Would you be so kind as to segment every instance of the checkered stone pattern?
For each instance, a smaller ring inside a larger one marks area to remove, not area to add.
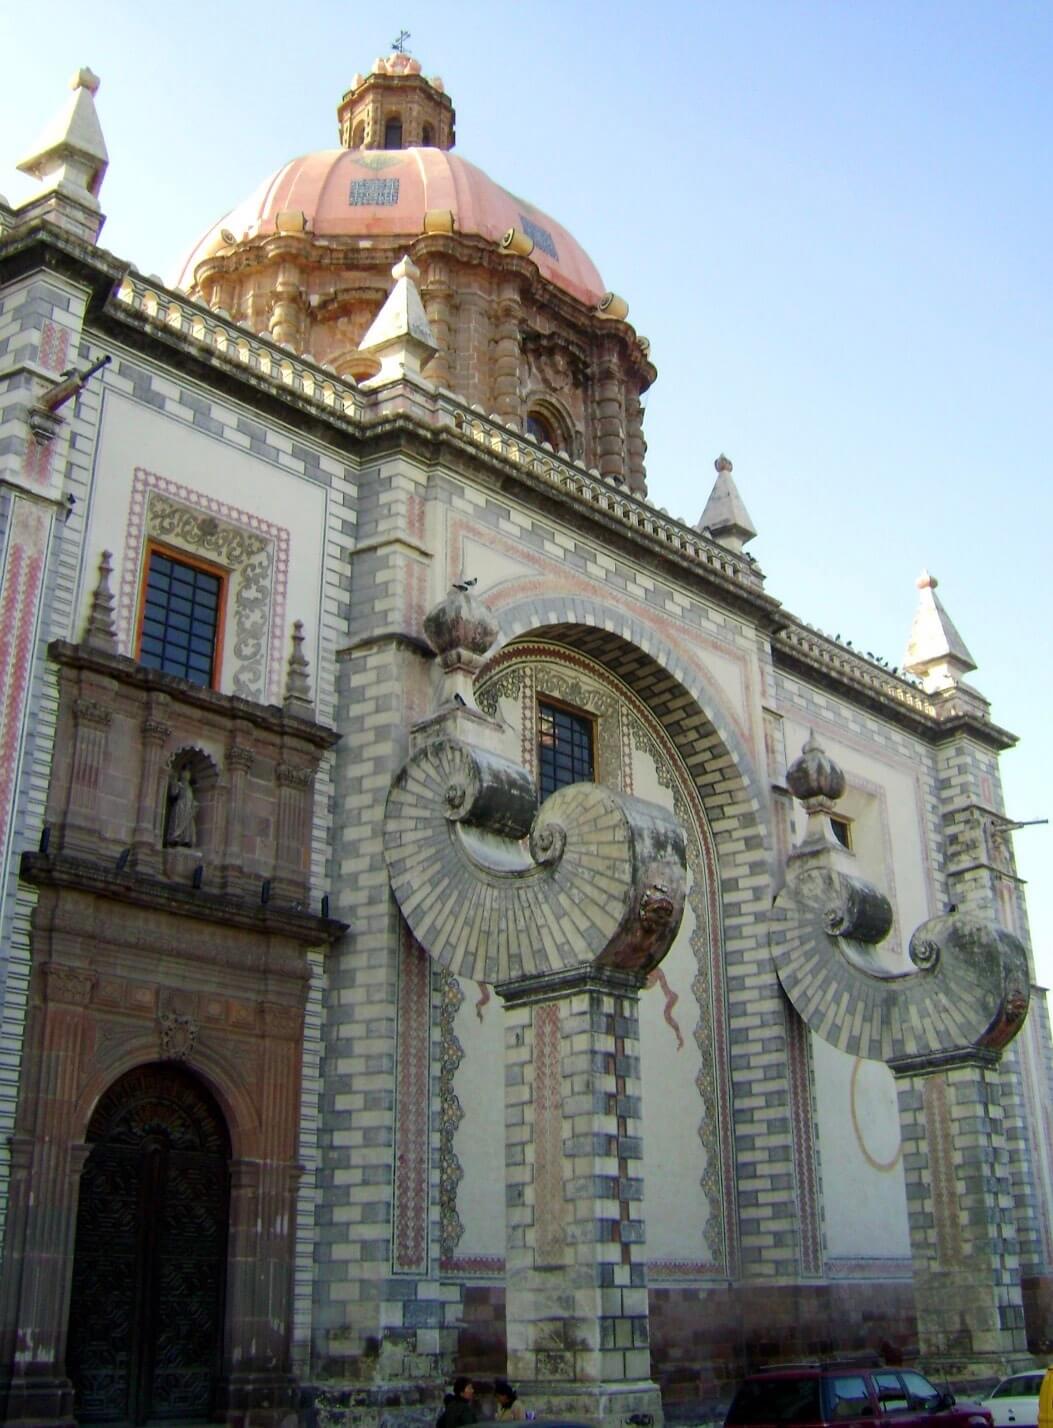
[[[50,442],[38,442],[31,434],[27,419],[30,409],[42,391],[58,379],[76,353],[86,297],[86,291],[54,275],[37,272],[9,285],[0,304],[0,478],[56,499],[62,494],[58,488],[70,443],[70,418],[74,410],[72,402],[62,409],[59,430]]]
[[[962,1066],[923,1076],[900,1075],[897,1083],[920,1346],[931,1369],[951,1377],[974,1378],[1011,1371],[1026,1352],[1019,1260],[1008,1159],[1001,1073],[996,1067]]]
[[[34,657],[51,639],[70,637],[79,551],[92,454],[92,427],[85,400],[99,379],[95,378],[81,397],[62,408],[60,432],[46,445],[32,441],[26,419],[29,406],[68,366],[88,366],[95,355],[80,338],[87,291],[55,274],[38,270],[8,285],[0,302],[0,490],[0,673],[5,694],[0,721],[0,1002],[0,1252],[10,1172],[10,1138],[13,1131],[30,974],[30,924],[37,893],[11,875],[11,864],[23,848],[36,846],[43,825],[57,714],[56,680],[51,666],[36,667]],[[63,509],[62,541],[55,538],[55,511]],[[66,507],[66,496],[75,497],[72,511]]]
[[[415,1041],[401,1050],[415,1061],[403,1067],[415,1084],[427,1086],[427,1024],[419,976],[399,976],[421,969],[403,961],[403,927],[389,891],[382,836],[383,809],[392,774],[405,756],[406,728],[414,720],[407,707],[422,676],[419,649],[399,639],[382,637],[343,649],[338,663],[338,728],[355,731],[354,756],[337,758],[333,810],[334,900],[353,930],[329,955],[321,1117],[322,1160],[317,1186],[315,1344],[335,1378],[401,1380],[443,1377],[454,1340],[446,1319],[456,1323],[461,1290],[427,1278],[426,1260],[438,1259],[437,1156],[412,1142],[414,1135],[429,1134],[427,1119],[411,1106],[406,1120],[397,1127],[400,1004],[412,991],[413,1009],[405,1030]],[[430,1211],[423,1227],[425,1245],[416,1243],[416,1212],[404,1196],[418,1193],[417,1173],[426,1174]],[[410,1177],[396,1174],[396,1146],[414,1158]],[[414,1240],[408,1251],[394,1232],[409,1229]]]
[[[506,1308],[509,1377],[538,1391],[563,1385],[628,1385],[650,1379],[645,1237],[642,1215],[642,1117],[637,992],[632,978],[584,968],[559,990],[532,988],[528,980],[498,988],[506,1003],[506,1191],[507,1267]],[[557,1293],[550,1271],[561,1267]]]

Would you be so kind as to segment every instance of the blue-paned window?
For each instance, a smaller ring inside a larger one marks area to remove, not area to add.
[[[592,718],[554,704],[538,702],[538,760],[541,800],[560,788],[578,782],[590,782],[594,780],[594,727]]]
[[[139,663],[178,676],[203,687],[213,687],[218,667],[218,639],[222,613],[223,575],[177,559],[159,549],[151,549],[148,554],[139,649]]]

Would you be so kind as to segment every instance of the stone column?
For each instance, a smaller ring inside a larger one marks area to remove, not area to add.
[[[239,891],[244,877],[243,843],[246,785],[254,760],[254,752],[249,741],[252,730],[247,726],[235,726],[227,752],[226,766],[230,789],[226,801],[226,817],[221,885],[224,891]]]
[[[509,1374],[540,1412],[614,1421],[644,1411],[661,1423],[660,1391],[651,1380],[644,1224],[641,1216],[643,1192],[642,1110],[637,999],[642,977],[586,965],[571,971],[498,986],[506,1011],[506,1315]]]
[[[151,695],[147,714],[142,723],[142,756],[135,828],[133,840],[137,866],[142,872],[155,873],[159,870],[164,801],[164,787],[162,773],[163,749],[173,730],[161,717],[170,701],[168,695]]]
[[[522,310],[517,283],[507,283],[502,285],[498,303],[494,368],[494,411],[505,422],[520,418],[519,372],[521,349],[520,329]]]
[[[1000,1072],[997,1066],[973,1063],[930,1072],[896,1073],[920,1347],[923,1362],[931,1372],[950,1378],[1001,1376],[1029,1366],[1019,1276],[1019,1261]]]
[[[433,260],[429,263],[429,278],[421,291],[426,313],[438,350],[426,368],[428,378],[441,387],[449,388],[451,383],[451,363],[450,356],[451,334],[451,305],[454,300],[454,294],[449,282],[447,264]]]
[[[264,1039],[261,1103],[262,1134],[259,1159],[241,1159],[232,1163],[226,1356],[228,1372],[224,1396],[228,1413],[246,1414],[244,1421],[259,1425],[283,1423],[295,1400],[295,1385],[291,1370],[291,1345],[296,1197],[301,1168],[295,1161],[295,1142],[300,1086],[300,1042],[303,1024],[302,1010],[296,1006],[265,1003],[261,1008]]]
[[[7,1389],[3,1422],[73,1426],[73,1388],[64,1368],[79,1179],[88,1147],[74,1140],[73,1113],[86,1033],[86,1011],[95,979],[92,973],[48,962],[44,968],[45,988],[43,1005],[36,1010],[43,1021],[37,1104],[41,1107],[38,1120],[14,1141],[12,1194],[5,1247],[3,1344],[5,1353],[0,1390]]]
[[[597,449],[599,470],[604,477],[625,478],[625,468],[623,444],[621,390],[620,375],[617,364],[613,358],[604,361],[601,366],[596,391]]]
[[[643,495],[646,491],[646,479],[645,464],[646,442],[643,432],[643,408],[639,396],[634,392],[629,392],[626,399],[628,476],[628,483],[634,494]]]
[[[294,900],[306,899],[309,866],[310,830],[314,783],[314,768],[280,762],[275,770],[278,793],[277,831],[276,837],[274,891],[277,896]]]
[[[112,718],[112,708],[101,700],[79,695],[73,702],[75,728],[68,800],[63,830],[63,848],[70,850],[97,853],[100,839],[100,800],[103,792],[100,781],[105,760],[108,731]],[[116,688],[112,681],[107,681],[111,692]]]

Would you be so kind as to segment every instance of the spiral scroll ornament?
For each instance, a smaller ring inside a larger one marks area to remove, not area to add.
[[[780,982],[800,1016],[816,1034],[848,1054],[886,1062],[895,1070],[908,1071],[957,1062],[993,1062],[1019,1029],[1028,1006],[1029,982],[1026,953],[1020,941],[1006,930],[973,915],[955,912],[924,921],[910,939],[911,970],[892,970],[879,958],[878,945],[891,926],[891,910],[884,897],[866,884],[830,870],[812,868],[791,877],[772,910],[771,948]]]
[[[557,790],[538,810],[532,779],[526,770],[508,760],[449,737],[426,744],[410,757],[395,779],[385,809],[384,846],[393,892],[413,935],[438,963],[458,975],[489,983],[548,974],[591,963],[647,974],[669,950],[681,922],[687,882],[684,836],[671,813],[661,807],[588,782]]]

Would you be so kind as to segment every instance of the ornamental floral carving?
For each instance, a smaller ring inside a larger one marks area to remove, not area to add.
[[[233,661],[233,693],[258,702],[266,697],[267,670],[275,576],[275,541],[219,518],[211,512],[184,505],[153,489],[149,495],[146,524],[147,534],[175,547],[198,554],[231,572],[231,591],[227,617],[228,640],[226,653]]]
[[[453,1257],[464,1232],[464,1226],[457,1212],[457,1189],[465,1173],[454,1150],[454,1138],[465,1113],[454,1088],[457,1070],[464,1057],[464,1051],[454,1029],[457,1012],[464,998],[458,979],[443,968],[438,975],[440,998],[439,1030],[440,1036],[439,1109],[439,1209],[440,1259],[446,1261]]]
[[[171,1012],[164,1012],[158,1018],[161,1060],[187,1061],[193,1050],[197,1035],[197,1024],[192,1017]]]

